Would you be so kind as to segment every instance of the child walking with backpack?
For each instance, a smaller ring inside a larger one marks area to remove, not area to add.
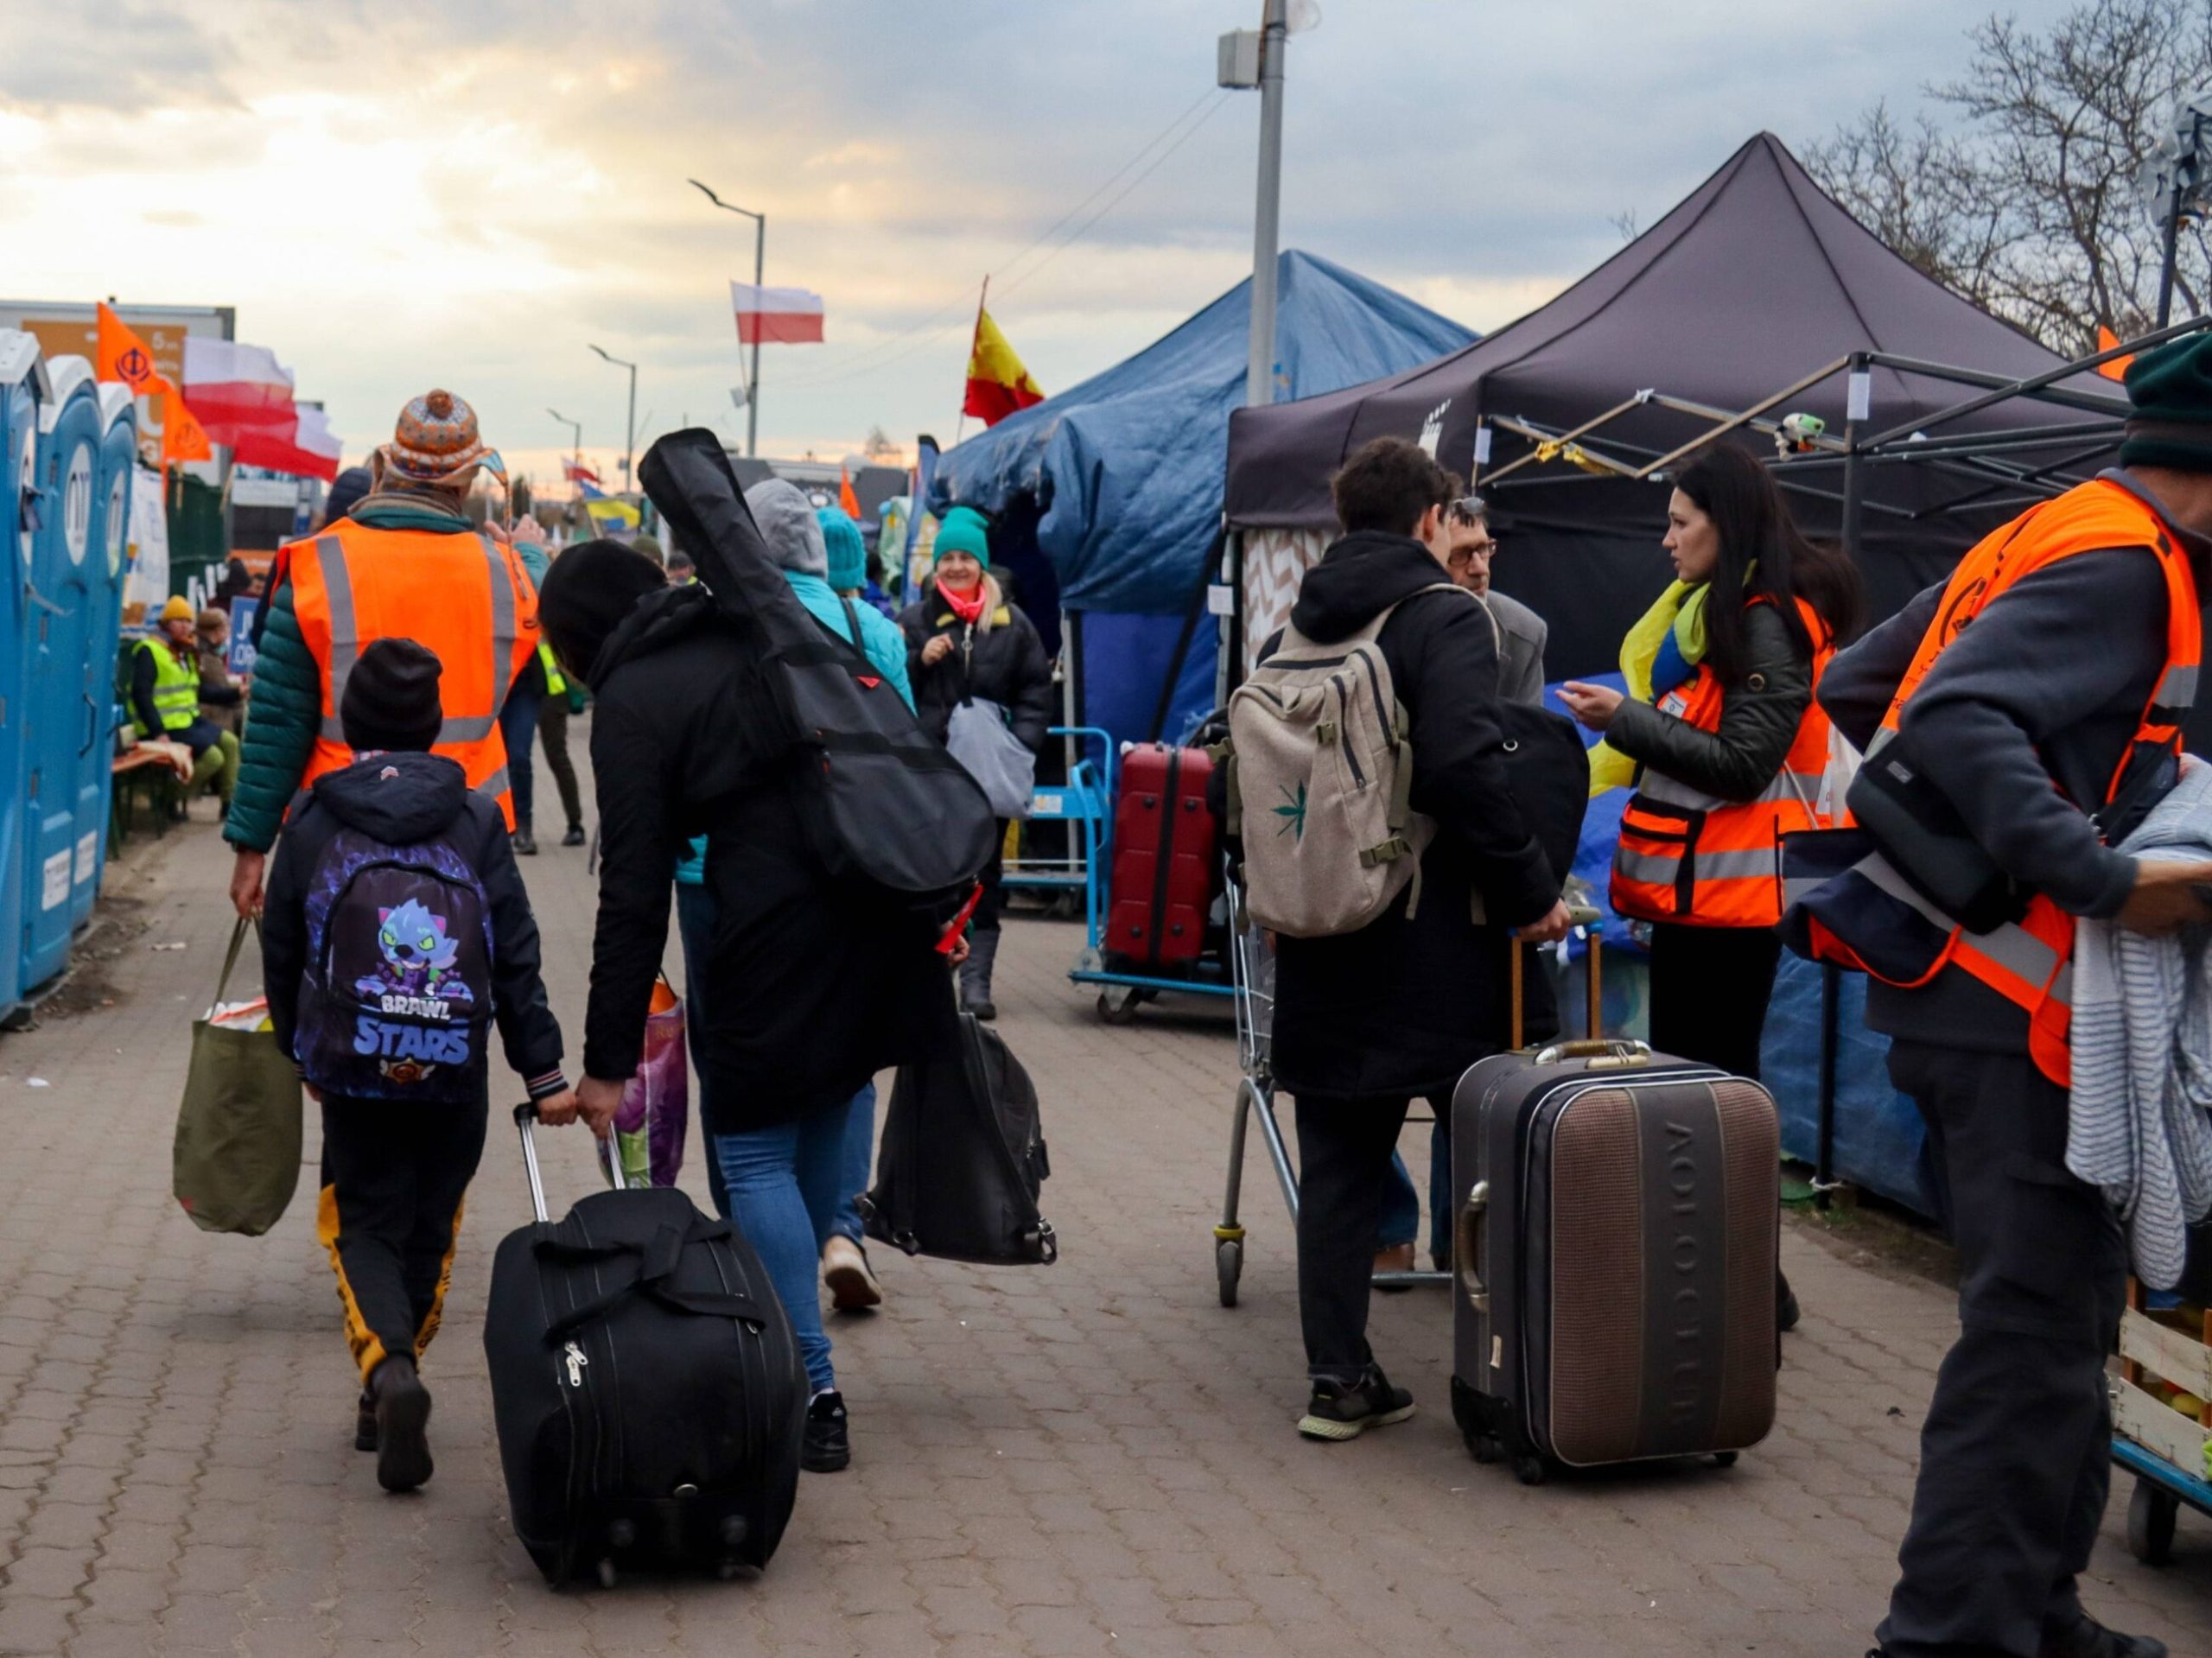
[[[275,1033],[322,1108],[323,1142],[318,1235],[332,1258],[349,1347],[362,1375],[355,1445],[376,1452],[378,1481],[390,1492],[419,1488],[433,1472],[425,1429],[431,1403],[416,1367],[439,1326],[467,1187],[482,1154],[488,1113],[487,1038],[495,1021],[508,1059],[548,1124],[574,1121],[577,1102],[562,1072],[563,1039],[541,980],[538,933],[499,810],[490,796],[470,791],[460,764],[429,752],[442,727],[437,656],[413,640],[386,638],[364,649],[344,683],[339,715],[355,762],[319,778],[288,822],[270,869],[263,934],[267,998]]]

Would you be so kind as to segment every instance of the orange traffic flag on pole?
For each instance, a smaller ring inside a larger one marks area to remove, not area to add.
[[[968,371],[963,414],[979,416],[988,428],[1012,414],[1045,400],[1045,397],[987,310],[979,308]]]
[[[2127,368],[2134,359],[2131,353],[2100,365],[2097,372],[2105,378],[2117,381],[2123,381]],[[2098,349],[2100,353],[2112,350],[2122,343],[2111,328],[2100,323],[2097,332]]]
[[[134,395],[152,396],[166,381],[157,373],[152,354],[135,332],[123,322],[105,302],[97,304],[97,346],[96,379],[104,382],[119,382],[130,387]]]
[[[839,496],[839,506],[847,515],[857,522],[861,516],[860,505],[850,481],[848,467],[841,463],[841,477]]]
[[[207,434],[177,389],[164,377],[155,373],[148,395],[158,393],[162,403],[162,453],[164,467],[174,462],[212,460],[213,449]]]

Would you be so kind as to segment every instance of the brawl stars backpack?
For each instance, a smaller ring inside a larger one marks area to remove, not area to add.
[[[386,844],[349,827],[333,835],[312,878],[306,908],[308,962],[297,1021],[296,1047],[306,1079],[326,1093],[352,1098],[462,1103],[478,1097],[485,1085],[486,1047],[492,1013],[490,906],[482,885],[465,857],[442,835],[405,847]]]

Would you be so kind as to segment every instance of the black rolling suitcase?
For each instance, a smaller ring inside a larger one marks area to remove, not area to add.
[[[793,1507],[808,1388],[791,1326],[752,1246],[726,1222],[706,1217],[676,1188],[616,1189],[583,1197],[560,1223],[550,1223],[531,1134],[535,1109],[516,1109],[537,1221],[506,1236],[495,1255],[484,1339],[512,1525],[533,1560],[554,1586],[593,1572],[609,1586],[620,1566],[715,1570],[727,1578],[743,1566],[763,1567],[776,1549]]]
[[[1494,1056],[1471,1068],[1452,1097],[1452,1176],[1455,1197],[1454,1415],[1477,1461],[1507,1459],[1526,1483],[1560,1469],[1710,1455],[1726,1464],[1770,1431],[1776,1407],[1779,1127],[1772,1098],[1756,1083],[1653,1051],[1641,1043],[1592,1039]],[[1599,999],[1593,961],[1591,1001],[1594,1032]]]

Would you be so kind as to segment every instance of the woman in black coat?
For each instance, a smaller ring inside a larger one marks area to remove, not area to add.
[[[1019,608],[1008,603],[989,569],[986,521],[971,508],[954,507],[944,516],[933,543],[934,588],[898,618],[909,644],[909,675],[918,720],[940,741],[946,738],[953,708],[971,698],[997,703],[1016,738],[1033,754],[1041,749],[1052,720],[1052,666],[1033,626]],[[961,969],[961,1005],[982,1020],[995,1019],[990,979],[1001,930],[1002,862],[996,849],[982,876],[983,893],[975,913],[970,956]]]
[[[601,835],[599,901],[580,1093],[588,1111],[614,1100],[639,1064],[651,994],[666,946],[674,871],[692,836],[706,835],[705,878],[717,918],[702,968],[705,1028],[690,1034],[703,1073],[703,1123],[721,1181],[716,1196],[758,1250],[792,1321],[815,1394],[808,1416],[803,1465],[826,1472],[849,1461],[845,1411],[835,1382],[817,1287],[820,1252],[838,1206],[846,1118],[854,1096],[880,1070],[954,1051],[957,1032],[945,966],[928,924],[830,880],[809,850],[797,812],[793,757],[757,740],[774,726],[752,667],[760,653],[748,627],[721,613],[703,587],[668,587],[659,564],[611,541],[570,548],[546,575],[540,619],[562,664],[588,685],[595,701],[591,740]]]

